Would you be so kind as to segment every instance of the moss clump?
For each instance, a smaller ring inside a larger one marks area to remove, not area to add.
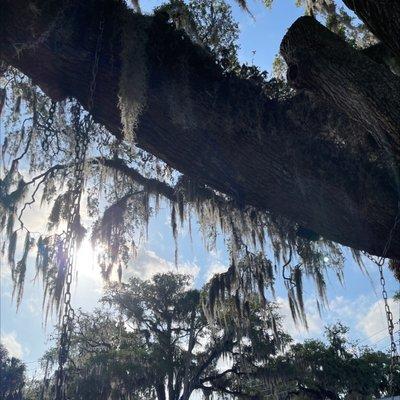
[[[148,33],[151,22],[151,18],[137,18],[129,12],[124,19],[122,38],[122,52],[121,56],[122,62],[121,74],[119,86],[119,106],[121,113],[121,119],[123,127],[123,131],[125,139],[131,142],[135,142],[135,131],[137,127],[139,117],[146,105],[147,87],[147,81],[148,77],[147,68],[147,54]]]

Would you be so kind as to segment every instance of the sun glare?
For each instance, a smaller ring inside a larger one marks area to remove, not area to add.
[[[81,245],[77,253],[76,264],[76,268],[79,274],[88,274],[99,273],[99,272],[96,266],[96,262],[100,251],[94,249],[91,244],[89,240],[84,240]]]
[[[101,256],[106,250],[100,246],[92,247],[90,240],[87,239],[82,242],[80,247],[77,253],[75,266],[78,276],[83,278],[87,277],[96,281],[102,281],[102,277],[101,270],[98,264],[99,256]],[[111,281],[118,279],[118,274],[116,269],[114,269],[109,277]]]

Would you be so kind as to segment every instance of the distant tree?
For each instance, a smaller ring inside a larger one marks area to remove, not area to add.
[[[276,384],[270,387],[271,393],[275,394],[277,399],[316,400],[330,400],[349,399],[366,400],[385,396],[400,394],[400,372],[399,365],[395,364],[393,372],[393,384],[390,383],[390,367],[391,361],[389,355],[381,351],[375,351],[371,348],[358,346],[349,342],[346,336],[348,328],[339,323],[325,329],[326,343],[319,340],[308,340],[303,343],[293,344],[284,355],[277,357],[273,362],[274,366],[270,366],[270,373],[279,378]],[[267,399],[260,394],[259,399]]]
[[[79,312],[74,328],[67,371],[67,395],[70,400],[132,400],[189,400],[195,391],[202,391],[204,399],[238,399],[265,400],[273,398],[277,400],[367,400],[400,393],[400,365],[395,365],[391,375],[391,359],[387,353],[351,343],[347,338],[348,328],[339,323],[325,329],[326,342],[314,339],[291,344],[291,337],[281,331],[276,310],[262,307],[262,301],[253,297],[253,301],[239,306],[242,298],[228,297],[224,302],[216,301],[210,321],[209,309],[203,305],[210,290],[202,292],[190,288],[188,276],[176,274],[163,274],[146,281],[134,277],[128,284],[111,284],[103,300],[103,307],[91,313]],[[48,400],[53,398],[52,378],[46,376],[43,382],[31,382],[26,393],[26,400],[41,398]],[[57,360],[56,347],[45,355],[43,364],[51,372],[51,363]]]
[[[278,330],[279,340],[275,336],[269,312],[256,299],[249,305],[251,312],[250,322],[244,326],[238,326],[239,317],[234,299],[228,299],[224,305],[214,305],[218,310],[218,317],[209,322],[203,312],[201,292],[190,288],[188,275],[171,274],[154,275],[151,280],[131,279],[128,284],[111,284],[102,302],[111,305],[111,310],[99,309],[92,313],[79,313],[75,326],[71,347],[71,357],[68,368],[67,393],[70,399],[129,399],[188,400],[195,390],[200,390],[207,396],[214,394],[218,396],[229,395],[246,398],[251,398],[241,384],[241,376],[256,374],[265,359],[275,354],[289,338]]]
[[[19,359],[14,357],[10,357],[6,348],[0,343],[0,399],[5,400],[23,400],[23,390],[25,383],[25,365]]]
[[[230,5],[223,0],[191,0],[188,5],[190,11],[197,28],[198,39],[204,46],[208,48],[215,57],[226,66],[232,66],[238,63],[237,56],[238,45],[237,42],[239,35],[239,24],[234,20]]]

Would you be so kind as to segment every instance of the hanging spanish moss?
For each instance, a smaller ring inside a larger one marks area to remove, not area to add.
[[[124,130],[124,137],[131,144],[135,143],[135,132],[138,124],[138,120],[146,105],[147,87],[147,58],[146,49],[148,38],[148,30],[152,19],[139,18],[133,21],[130,14],[123,27],[122,40],[122,44],[123,48],[121,56],[122,64],[120,81],[119,86],[119,105],[121,112],[121,119]]]
[[[267,304],[274,295],[274,284],[290,254],[294,255],[284,274],[293,318],[306,324],[303,296],[303,277],[311,277],[316,283],[321,306],[326,302],[325,275],[328,267],[336,270],[340,280],[343,258],[338,247],[318,237],[304,238],[298,235],[301,227],[257,208],[238,204],[236,200],[178,173],[155,157],[139,149],[132,149],[133,137],[140,115],[146,107],[147,87],[147,50],[150,18],[139,18],[140,23],[130,17],[118,34],[122,32],[121,75],[119,98],[126,142],[117,141],[101,126],[92,126],[89,156],[85,166],[87,179],[84,190],[85,206],[74,221],[74,233],[79,243],[89,230],[93,246],[102,250],[98,262],[105,280],[110,280],[114,271],[122,278],[124,268],[133,262],[141,242],[147,238],[149,219],[159,211],[160,198],[170,204],[171,231],[175,242],[174,258],[177,266],[179,230],[193,218],[197,218],[207,250],[214,250],[218,236],[224,237],[231,256],[231,265],[227,272],[215,278],[210,287],[210,294],[207,304],[210,317],[215,317],[215,304],[221,304],[225,297],[231,297],[239,315],[245,318],[249,300],[255,293],[262,304]],[[8,133],[2,146],[3,159],[11,165],[2,174],[0,180],[0,204],[8,245],[3,244],[2,251],[6,253],[18,288],[22,288],[27,267],[27,254],[24,249],[19,262],[15,263],[18,241],[29,235],[32,245],[23,247],[28,251],[36,250],[36,276],[41,277],[44,287],[44,306],[48,312],[59,309],[65,277],[60,268],[63,258],[64,231],[72,201],[75,182],[72,174],[74,167],[73,153],[75,125],[71,116],[75,101],[52,102],[17,71],[8,69],[10,83],[5,96],[8,113],[5,117]],[[182,74],[182,82],[175,82],[181,89],[182,99],[171,99],[170,116],[188,128],[197,121],[191,120],[190,99],[193,95],[190,82]],[[23,224],[25,212],[38,202],[44,207],[51,205],[48,217],[47,232],[33,233]],[[247,79],[253,84],[260,83],[260,90],[274,97],[273,87],[257,68],[244,67],[229,71]],[[257,133],[259,120],[256,112],[253,121],[246,121]],[[266,257],[269,247],[273,253],[273,261]],[[21,299],[22,289],[16,289],[16,298]],[[184,71],[186,59],[181,59],[181,64]],[[185,107],[176,106],[184,99]],[[19,164],[23,160],[24,166],[20,171]],[[222,63],[221,55],[214,55]]]

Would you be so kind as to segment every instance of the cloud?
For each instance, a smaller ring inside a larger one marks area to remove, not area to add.
[[[388,337],[387,322],[386,318],[385,307],[383,299],[382,299],[372,304],[366,312],[360,318],[357,324],[357,328],[364,333],[371,343],[375,343],[384,339]],[[399,311],[400,305],[391,298],[389,298],[388,302],[390,309],[393,314],[393,320],[396,324],[395,327],[395,331],[399,330],[398,320],[399,322]]]
[[[224,264],[219,261],[215,261],[214,263],[213,261],[207,269],[205,279],[207,283],[215,274],[217,274],[222,273],[227,271],[228,267],[228,266]]]
[[[139,252],[137,257],[127,269],[123,273],[124,280],[125,280],[132,276],[136,276],[142,279],[149,279],[154,275],[158,273],[165,273],[172,272],[191,275],[195,279],[199,273],[200,269],[198,265],[194,263],[185,263],[175,266],[175,264],[160,257],[153,251],[143,250]]]
[[[0,259],[0,283],[3,283],[7,281],[7,282],[11,280],[11,269],[6,260],[6,257],[2,255]],[[2,240],[4,239],[2,238],[1,238]]]
[[[309,328],[308,332],[303,326],[296,326],[292,320],[287,300],[278,297],[278,302],[281,307],[280,311],[283,316],[283,328],[296,340],[303,340],[311,336],[323,337],[324,327],[340,321],[350,328],[349,334],[350,338],[364,344],[374,345],[379,342],[379,346],[383,346],[387,343],[382,340],[388,340],[388,332],[384,302],[382,299],[374,301],[369,297],[363,295],[356,298],[349,298],[341,296],[337,296],[330,300],[328,304],[327,310],[322,312],[322,317],[320,318],[315,305],[315,301],[311,298],[305,299],[305,305]],[[395,333],[400,329],[398,324],[400,307],[391,297],[388,302],[393,315],[393,320],[395,324]]]
[[[279,313],[282,317],[282,324],[283,330],[287,333],[296,341],[302,341],[309,338],[313,337],[317,334],[322,334],[324,329],[324,324],[318,314],[315,303],[312,299],[305,300],[305,309],[307,317],[308,329],[303,325],[299,322],[297,325],[293,320],[289,305],[288,300],[281,297],[277,297],[276,302],[279,307]]]
[[[31,315],[37,316],[41,316],[42,314],[42,299],[38,297],[31,297],[33,296],[29,297],[27,305],[29,311]]]
[[[2,333],[1,336],[1,342],[9,352],[9,355],[17,358],[21,358],[23,354],[23,348],[22,346],[17,339],[17,336],[15,332],[12,332],[8,333]]]

